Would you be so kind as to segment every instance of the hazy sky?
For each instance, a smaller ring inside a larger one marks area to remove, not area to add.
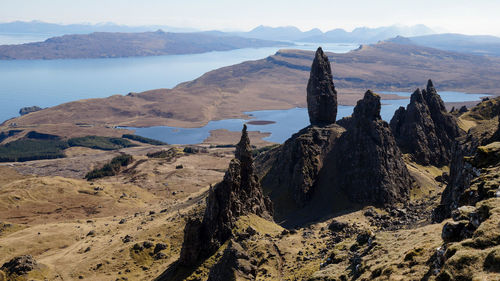
[[[129,25],[149,25],[153,24],[183,27],[192,27],[205,30],[213,29],[234,30],[248,30],[260,24],[272,26],[294,25],[303,30],[317,27],[324,31],[339,28],[351,30],[355,27],[364,26],[375,27],[395,24],[412,25],[421,23],[431,27],[439,27],[451,32],[457,32],[469,34],[487,34],[500,35],[500,1],[496,0],[348,0],[344,1],[328,0],[173,0],[8,0],[0,0],[0,22],[19,20],[27,21],[36,20],[59,23],[90,23],[111,22]]]

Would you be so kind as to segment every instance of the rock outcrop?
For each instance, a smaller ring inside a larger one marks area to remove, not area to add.
[[[381,119],[380,113],[381,105],[379,96],[368,90],[362,100],[358,101],[346,131],[339,140],[333,154],[336,159],[336,178],[331,179],[347,196],[352,203],[385,205],[403,201],[408,199],[410,189],[412,185],[412,180],[404,162],[400,151],[395,141],[388,124]]]
[[[33,106],[29,107],[24,107],[19,110],[19,113],[21,116],[24,115],[34,112],[42,110],[43,109],[38,106]]]
[[[224,251],[220,261],[211,268],[208,279],[207,281],[212,281],[251,280],[255,280],[256,272],[257,269],[255,265],[258,261],[252,260],[240,244],[232,240],[231,240]]]
[[[21,276],[26,274],[31,271],[37,267],[37,263],[34,258],[30,255],[22,255],[24,256],[20,256],[16,257],[5,263],[4,263],[0,269],[5,272],[9,275],[17,276]]]
[[[496,140],[494,131],[497,127],[493,127],[492,118],[498,118],[495,114],[497,111],[495,102],[500,101],[500,99],[496,99],[482,102],[475,107],[471,109],[470,113],[474,114],[474,118],[479,124],[468,131],[467,135],[457,138],[456,142],[452,147],[449,182],[442,194],[440,205],[433,211],[433,220],[439,222],[450,216],[453,210],[465,204],[473,204],[473,201],[477,202],[477,192],[468,193],[466,192],[471,186],[475,180],[481,178],[481,169],[485,168],[478,159],[482,159],[483,155],[485,151],[495,151],[493,147],[487,146]],[[494,155],[493,152],[487,155]],[[482,186],[481,190],[485,190]]]
[[[337,109],[336,91],[332,79],[330,64],[322,49],[318,48],[315,55],[307,88],[308,111],[311,125],[296,133],[282,145],[260,156],[257,160],[262,167],[259,171],[263,188],[270,197],[275,207],[275,220],[287,227],[298,226],[343,210],[355,208],[370,204],[381,205],[390,205],[397,202],[404,202],[408,197],[413,181],[402,158],[402,154],[387,123],[381,119],[380,113],[381,105],[379,96],[370,91],[366,92],[364,98],[358,102],[352,117],[344,118],[335,125]],[[433,97],[429,96],[431,102],[436,103]],[[430,84],[429,92],[435,94],[432,89]]]
[[[395,112],[394,116],[390,122],[391,129],[398,145],[404,153],[409,153],[418,164],[427,165],[441,166],[448,165],[451,160],[451,150],[456,138],[464,134],[458,126],[456,117],[447,112],[442,100],[435,89],[431,80],[428,80],[427,89],[420,91],[418,88],[411,96],[410,102],[406,109],[401,107]]]
[[[332,149],[335,142],[345,130],[341,127],[334,124],[333,125],[321,127],[311,126],[305,128],[295,134],[282,145],[279,149],[279,153],[276,154],[274,162],[270,170],[262,180],[262,184],[272,190],[271,197],[279,197],[285,193],[289,193],[298,206],[304,206],[311,198],[319,173],[323,166],[325,157]]]
[[[309,126],[295,134],[281,146],[271,153],[274,159],[270,169],[262,177],[263,188],[269,195],[275,207],[275,220],[283,223],[282,225],[290,227],[329,215],[336,212],[370,204],[381,205],[388,205],[406,200],[413,182],[402,158],[402,154],[397,146],[388,124],[380,116],[380,97],[369,90],[355,108],[353,116],[345,120],[346,129],[336,124],[325,126]]]
[[[500,141],[500,113],[499,111],[498,119],[498,123],[497,130],[493,137],[493,140],[496,141]]]
[[[238,217],[250,214],[254,214],[267,219],[272,219],[272,207],[269,199],[264,196],[258,180],[254,172],[254,167],[250,143],[245,125],[242,132],[242,137],[236,148],[235,159],[232,160],[222,182],[219,183],[210,189],[203,220],[196,219],[188,221],[184,231],[185,236],[180,258],[180,263],[184,265],[192,265],[201,260],[208,257],[212,254],[226,241],[232,236],[232,229]]]
[[[327,56],[323,52],[322,48],[320,46],[316,52],[311,68],[310,76],[307,87],[307,100],[309,117],[311,125],[323,125],[335,123],[337,112],[337,93],[333,83],[330,63]]]

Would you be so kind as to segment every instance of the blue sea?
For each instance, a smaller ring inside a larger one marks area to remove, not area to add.
[[[140,92],[153,89],[164,88],[171,88],[182,82],[190,81],[209,71],[222,67],[237,64],[245,61],[262,59],[277,52],[280,47],[269,47],[267,48],[250,48],[219,52],[211,52],[199,54],[144,57],[91,59],[43,60],[28,60],[0,61],[0,123],[10,118],[19,116],[19,109],[28,106],[50,107],[63,103],[82,99],[106,97],[117,94],[125,95],[131,92]],[[0,34],[0,44],[22,43],[46,39],[42,35],[25,35]],[[347,52],[358,47],[358,44],[321,44],[325,50],[335,52]],[[292,47],[307,50],[315,50],[318,44],[300,44]]]

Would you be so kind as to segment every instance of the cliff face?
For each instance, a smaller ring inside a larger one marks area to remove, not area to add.
[[[337,93],[333,83],[330,63],[327,56],[325,55],[320,46],[317,50],[311,67],[310,77],[307,86],[307,102],[310,121],[311,125],[322,125],[335,123],[337,112]]]
[[[267,219],[272,219],[272,207],[270,201],[263,195],[262,190],[254,171],[254,167],[250,143],[245,125],[242,132],[242,137],[236,148],[236,158],[232,160],[222,182],[214,186],[209,192],[206,209],[202,221],[198,219],[190,220],[187,224],[184,231],[185,236],[180,258],[180,263],[184,265],[191,265],[202,259],[207,257],[214,253],[220,246],[232,236],[232,229],[238,217],[249,214],[255,214]]]
[[[368,90],[363,99],[358,101],[346,131],[342,136],[334,151],[337,164],[336,179],[333,179],[353,203],[384,205],[403,201],[408,199],[409,190],[412,184],[412,180],[402,158],[402,154],[397,146],[388,124],[381,119],[380,112],[381,105],[379,96]]]
[[[391,129],[398,145],[403,152],[410,154],[417,163],[424,165],[428,165],[441,166],[448,165],[451,160],[451,150],[456,138],[463,134],[457,123],[456,117],[447,112],[443,102],[435,89],[431,80],[429,80],[426,90],[420,91],[418,88],[412,95],[410,101],[406,109],[401,107],[396,111],[394,116],[390,122]]]
[[[320,172],[323,167],[325,159],[345,129],[337,125],[334,124],[322,127],[312,126],[307,127],[295,134],[289,139],[273,153],[274,159],[268,160],[272,162],[271,167],[262,179],[262,185],[269,194],[275,208],[276,215],[276,219],[280,220],[291,215],[292,210],[304,207],[309,203],[316,191]]]

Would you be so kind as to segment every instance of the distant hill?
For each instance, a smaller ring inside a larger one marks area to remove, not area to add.
[[[70,24],[66,25],[36,21],[27,22],[19,21],[4,23],[0,23],[0,33],[21,33],[19,34],[27,33],[55,35],[76,34],[86,34],[96,32],[141,32],[154,31],[159,29],[170,32],[195,32],[199,30],[191,28],[181,28],[161,25],[141,26],[128,26],[111,23],[91,24]]]
[[[414,44],[444,50],[468,53],[479,55],[487,55],[500,56],[500,38],[492,36],[478,35],[473,36],[469,35],[455,34],[447,33],[449,34],[437,34],[422,36],[411,37],[407,38],[397,37],[389,40],[393,42],[403,44]]]
[[[201,53],[212,51],[225,51],[240,48],[278,46],[287,46],[289,43],[275,41],[245,38],[234,36],[221,36],[203,33],[170,33],[159,30],[155,32],[131,33],[110,33],[100,32],[88,34],[68,35],[50,38],[42,42],[30,43],[18,45],[6,45],[0,46],[0,60],[27,59],[58,59],[81,58],[103,58],[164,55]]]

